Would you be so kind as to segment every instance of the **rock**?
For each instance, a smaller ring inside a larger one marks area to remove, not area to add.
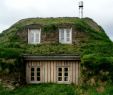
[[[105,89],[103,86],[101,86],[97,88],[96,91],[100,93],[103,93]]]
[[[14,86],[7,84],[3,84],[3,87],[9,89],[10,90],[14,90],[16,88]]]
[[[15,86],[18,87],[21,85],[18,83],[16,83]]]
[[[91,86],[95,85],[96,83],[94,78],[92,78],[90,79],[91,83]]]

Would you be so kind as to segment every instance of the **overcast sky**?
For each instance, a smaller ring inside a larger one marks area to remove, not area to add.
[[[0,32],[8,28],[19,20],[24,18],[37,17],[71,17],[78,17],[79,15],[78,6],[78,2],[81,0],[0,0]],[[84,2],[84,17],[89,17],[93,19],[100,25],[103,27],[107,34],[113,42],[113,11],[113,0],[83,0]]]

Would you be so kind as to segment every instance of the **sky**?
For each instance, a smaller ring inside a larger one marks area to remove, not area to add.
[[[18,21],[22,19],[28,18],[39,17],[79,17],[79,15],[78,2],[81,0],[0,0],[0,32],[1,32],[6,29],[7,29],[11,26]],[[113,0],[82,0],[84,3],[84,17],[89,17],[91,18],[104,28],[104,29],[111,40],[113,41],[113,11]]]

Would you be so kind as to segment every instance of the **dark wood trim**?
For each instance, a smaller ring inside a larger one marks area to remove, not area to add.
[[[49,56],[43,56],[29,55],[25,55],[23,56],[24,60],[73,60],[80,61],[80,56],[76,55],[57,55],[51,56],[53,55]]]

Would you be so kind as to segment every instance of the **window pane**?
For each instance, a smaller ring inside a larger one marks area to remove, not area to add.
[[[59,32],[59,42],[64,42],[64,29],[60,29]]]
[[[37,81],[40,81],[40,77],[37,77]]]
[[[40,38],[39,32],[36,32],[35,35],[35,42],[38,43],[39,43],[39,36]]]
[[[34,68],[31,68],[31,71],[34,71]]]
[[[58,76],[62,76],[62,73],[59,73]]]
[[[40,68],[37,68],[37,72],[40,72]]]
[[[58,77],[58,81],[62,81],[62,77]]]
[[[34,77],[31,77],[31,81],[34,81]]]
[[[68,81],[68,77],[64,77],[64,81]]]
[[[67,72],[68,70],[68,68],[64,68],[64,71]]]
[[[32,74],[31,72],[31,77],[34,76],[34,71]]]
[[[64,76],[68,76],[68,73],[64,73]]]
[[[70,30],[71,29],[66,29],[66,41],[70,41],[70,32],[71,34]]]
[[[32,32],[30,33],[31,39],[30,38],[32,44],[33,42],[34,44],[34,33]]]
[[[57,68],[59,69],[57,70],[61,72],[62,70],[62,68]]]
[[[40,76],[40,72],[36,74],[38,75],[36,76]]]
[[[61,41],[65,40],[64,39],[64,31],[61,31]]]

